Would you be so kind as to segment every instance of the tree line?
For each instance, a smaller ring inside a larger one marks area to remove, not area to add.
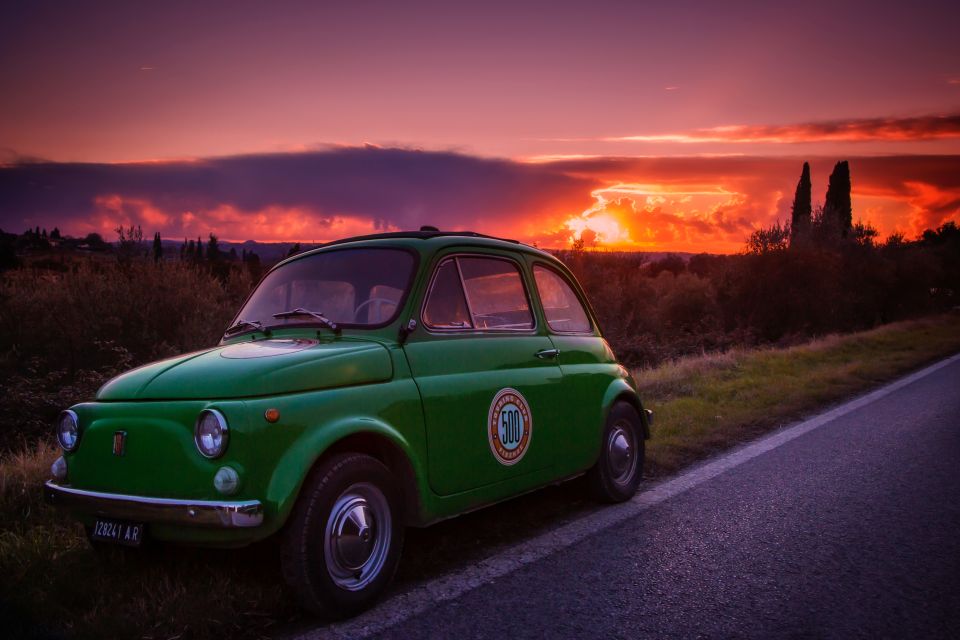
[[[680,355],[762,344],[791,344],[824,334],[857,330],[896,320],[954,309],[960,304],[960,229],[951,221],[909,240],[896,233],[881,243],[877,230],[867,223],[853,221],[850,164],[842,160],[833,169],[822,206],[813,206],[809,163],[804,163],[792,205],[790,220],[753,231],[740,254],[728,255],[697,254],[687,259],[673,254],[654,262],[639,254],[596,252],[578,248],[557,252],[581,281],[618,356],[634,365],[651,365]]]

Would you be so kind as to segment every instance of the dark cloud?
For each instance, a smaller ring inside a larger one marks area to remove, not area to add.
[[[174,218],[188,212],[199,218],[225,206],[246,214],[278,209],[297,210],[312,216],[350,216],[368,220],[375,227],[413,228],[423,224],[440,224],[447,227],[487,229],[514,225],[518,218],[533,215],[563,217],[589,206],[592,182],[557,171],[551,166],[473,157],[455,153],[367,147],[347,147],[300,153],[248,155],[198,160],[114,164],[54,163],[33,162],[10,164],[0,168],[0,225],[17,230],[26,220],[46,219],[52,221],[86,219],[102,213],[104,197],[119,196],[123,203],[114,207],[118,213],[129,216],[131,208],[150,206]]]
[[[369,147],[338,147],[301,153],[248,155],[194,160],[116,164],[91,164],[18,161],[0,165],[0,228],[14,232],[38,225],[78,235],[94,230],[109,236],[116,224],[141,224],[148,233],[158,230],[166,237],[195,237],[213,231],[225,239],[290,240],[318,241],[388,229],[412,229],[428,223],[449,229],[468,229],[538,242],[543,246],[561,246],[587,229],[600,242],[636,248],[725,251],[737,251],[753,228],[786,218],[803,159],[809,159],[814,174],[814,199],[821,202],[830,170],[838,158],[732,157],[587,158],[535,163],[479,158],[459,153]],[[960,216],[960,156],[850,157],[856,215],[875,223],[884,235],[898,229],[911,234]]]

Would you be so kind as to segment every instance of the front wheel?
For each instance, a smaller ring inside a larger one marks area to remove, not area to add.
[[[640,417],[634,407],[624,402],[618,402],[610,410],[603,433],[600,455],[595,465],[588,473],[588,479],[592,492],[598,500],[611,503],[627,501],[635,494],[642,477],[645,452],[643,429]]]
[[[403,539],[401,501],[391,472],[375,458],[361,454],[342,454],[330,458],[311,474],[304,486],[284,534],[282,548],[282,566],[285,579],[308,611],[330,618],[348,617],[371,606],[389,584],[398,565]]]

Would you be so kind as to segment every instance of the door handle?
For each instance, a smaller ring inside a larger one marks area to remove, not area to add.
[[[560,354],[560,349],[552,348],[550,349],[544,349],[536,352],[535,357],[542,359],[553,359],[557,358]]]

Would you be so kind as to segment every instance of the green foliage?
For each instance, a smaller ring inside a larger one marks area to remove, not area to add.
[[[655,474],[670,473],[698,459],[795,419],[830,402],[839,400],[922,365],[960,350],[960,315],[945,315],[887,325],[870,331],[845,335],[834,335],[788,348],[734,349],[724,353],[682,358],[652,369],[635,371],[641,396],[656,415],[654,436],[647,444],[648,469]]]

